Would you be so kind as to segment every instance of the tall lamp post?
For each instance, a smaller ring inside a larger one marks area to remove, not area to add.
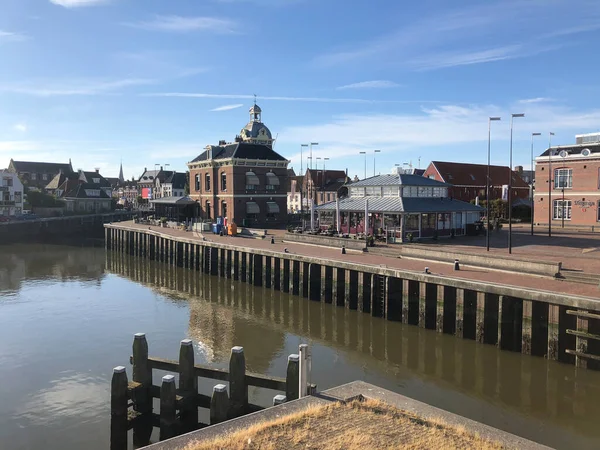
[[[552,146],[551,142],[552,140],[552,136],[554,136],[554,132],[549,132],[549,147],[548,151],[549,165],[548,173],[549,177],[548,182],[549,187],[548,190],[549,196],[548,194],[549,209],[548,207],[549,213],[549,223],[548,236],[551,237],[552,213],[552,202],[551,198],[552,190],[552,159],[551,161],[552,153]]]
[[[300,170],[302,178],[302,184],[300,187],[300,199],[301,207],[300,209],[301,213],[302,227],[302,231],[304,231],[305,225],[304,211],[303,204],[303,192],[305,184],[306,178],[304,173],[303,172],[303,148],[310,146],[307,144],[301,144],[301,168]]]
[[[318,166],[319,160],[323,159],[320,157],[316,157],[315,170],[316,168],[317,178],[317,183],[318,181],[318,176],[319,168]],[[321,191],[321,195],[323,195],[321,187],[322,186],[322,182],[321,181],[321,186],[317,185],[317,187],[315,190],[317,193],[317,197],[319,196],[319,191]],[[319,204],[319,199],[317,198],[317,204]]]
[[[323,190],[324,190],[326,183],[327,185],[326,176],[326,161],[330,160],[329,159],[328,157],[324,157],[323,160],[323,173],[322,184]]]
[[[513,171],[512,167],[513,143],[513,122],[514,118],[521,118],[525,117],[525,113],[520,113],[516,114],[511,114],[510,133],[510,160],[509,173],[508,196],[509,222],[509,233],[508,240],[509,254],[513,253],[512,252],[512,187]]]
[[[373,176],[376,176],[376,154],[381,152],[381,150],[374,150],[374,157],[373,172]]]
[[[499,121],[502,119],[499,117],[489,117],[488,124],[488,150],[487,167],[486,190],[486,220],[487,224],[486,237],[486,247],[488,252],[490,248],[490,232],[489,234],[490,226],[490,167],[491,145],[491,121]]]
[[[363,152],[359,152],[359,154],[364,154],[365,156],[365,164],[364,175],[364,179],[368,178],[367,177],[367,155],[366,151],[361,151]]]
[[[312,146],[316,146],[320,144],[313,142],[312,141],[309,145],[309,149],[311,162],[310,168],[312,169]]]
[[[531,176],[530,180],[531,186],[531,193],[530,197],[531,203],[531,235],[534,236],[534,181],[535,177],[534,166],[534,136],[541,136],[541,133],[532,133],[531,138]]]

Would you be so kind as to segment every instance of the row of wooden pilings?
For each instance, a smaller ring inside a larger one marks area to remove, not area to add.
[[[316,392],[316,386],[310,383],[310,353],[307,344],[300,345],[298,354],[288,355],[287,376],[283,378],[247,373],[243,346],[232,347],[228,370],[213,368],[195,363],[193,343],[191,339],[181,340],[178,362],[149,356],[145,333],[138,333],[134,336],[132,362],[132,381],[128,380],[125,366],[114,367],[111,383],[111,450],[126,450],[128,445],[128,430],[133,429],[133,447],[148,445],[154,427],[160,428],[159,439],[163,440],[253,412],[260,411],[263,407],[248,402],[248,387],[252,386],[283,392],[274,396],[273,405],[281,404]],[[227,382],[229,386],[229,393],[225,384],[215,384],[211,397],[198,392],[198,378],[207,378]],[[163,375],[160,386],[153,385],[153,369],[177,373],[178,377],[178,387],[174,374]],[[209,408],[210,419],[208,424],[199,423],[198,408]],[[161,399],[159,414],[154,413],[153,398]]]
[[[497,288],[486,291],[482,284],[480,290],[472,283],[407,272],[392,271],[372,266],[361,266],[274,252],[262,252],[248,248],[221,245],[119,226],[107,226],[106,231],[106,249],[125,253],[205,273],[272,289],[370,314],[379,317],[497,346],[502,349],[561,361],[585,368],[600,369],[600,304],[587,303],[585,309],[567,304],[556,304],[538,297],[527,299],[525,289],[521,298],[514,295],[505,295]]]

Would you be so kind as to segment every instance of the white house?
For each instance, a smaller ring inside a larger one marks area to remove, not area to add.
[[[17,174],[6,171],[0,171],[0,216],[14,216],[22,214],[24,199],[23,185],[19,179]]]

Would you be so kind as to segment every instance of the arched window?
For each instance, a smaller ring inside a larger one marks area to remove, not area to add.
[[[227,173],[223,172],[221,174],[221,191],[226,191],[227,189],[227,179],[226,174]]]

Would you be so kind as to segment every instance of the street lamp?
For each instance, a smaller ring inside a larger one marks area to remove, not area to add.
[[[534,177],[534,136],[541,136],[541,133],[532,133],[531,140],[531,172],[530,170],[531,176],[530,180],[531,186],[531,196],[530,194],[531,200],[531,235],[534,236]]]
[[[548,198],[549,206],[548,211],[549,209],[549,227],[548,236],[551,237],[552,212],[553,212],[551,197],[552,191],[552,163],[551,159],[552,155],[552,144],[551,146],[552,137],[554,134],[553,132],[549,132],[549,145],[548,154],[549,162],[548,177],[549,175],[548,183],[549,187],[548,190],[549,194]]]
[[[375,169],[376,161],[376,154],[381,152],[381,150],[374,150],[374,159],[373,172],[373,176],[377,175],[376,174],[376,167]]]
[[[509,254],[513,253],[512,252],[512,180],[513,176],[512,165],[512,158],[513,150],[512,152],[513,142],[513,118],[524,118],[526,114],[522,113],[517,114],[511,114],[510,133],[510,158],[509,173],[508,196],[509,222],[509,233],[508,240]]]
[[[300,187],[300,199],[301,207],[300,209],[301,213],[302,227],[302,231],[304,231],[305,223],[303,208],[303,192],[305,184],[305,175],[303,172],[303,148],[310,146],[307,144],[301,144],[301,168],[300,170],[302,178],[302,184]]]
[[[491,121],[499,121],[502,119],[499,117],[489,117],[488,124],[488,151],[487,168],[486,191],[486,220],[487,224],[486,237],[486,246],[488,252],[490,248],[490,165],[491,143]]]
[[[365,156],[365,164],[364,175],[364,179],[366,179],[367,165],[367,156],[366,151],[361,151],[363,152],[359,152],[359,154],[364,154]]]
[[[316,146],[320,144],[313,142],[312,141],[309,145],[310,156],[311,162],[310,168],[312,169],[312,147],[313,145]]]

